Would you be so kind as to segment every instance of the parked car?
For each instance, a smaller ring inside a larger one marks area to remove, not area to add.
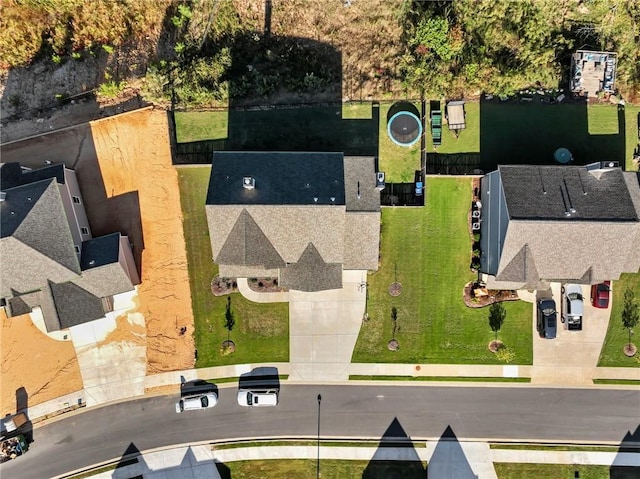
[[[182,397],[175,405],[176,411],[178,413],[189,410],[199,410],[211,408],[216,405],[218,400],[217,395],[213,392],[208,392],[208,393],[189,396]]]
[[[563,295],[563,301],[562,322],[567,324],[567,328],[570,330],[582,330],[582,321],[584,310],[582,287],[576,284],[568,284],[564,286]]]
[[[242,406],[256,407],[269,406],[276,406],[278,403],[278,390],[252,390],[240,389],[237,396],[238,404]]]
[[[537,330],[541,337],[548,339],[552,339],[556,337],[557,329],[557,318],[556,305],[554,299],[541,299],[538,301],[537,320]]]
[[[592,285],[591,292],[591,302],[594,307],[606,309],[609,305],[610,293],[610,281],[605,281],[605,282],[597,284]]]

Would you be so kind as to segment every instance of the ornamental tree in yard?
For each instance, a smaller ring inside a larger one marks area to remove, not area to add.
[[[627,348],[633,349],[631,341],[631,330],[637,325],[640,318],[639,306],[635,301],[635,293],[631,288],[627,287],[624,294],[623,309],[621,315],[623,326],[628,329],[629,337]]]

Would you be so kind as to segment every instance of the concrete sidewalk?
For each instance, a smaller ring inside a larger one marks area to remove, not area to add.
[[[429,477],[439,479],[497,479],[493,463],[524,463],[619,466],[640,468],[640,453],[491,449],[486,442],[433,440],[425,443],[414,441],[414,447],[352,447],[330,446],[272,446],[242,447],[216,450],[207,444],[168,448],[145,452],[138,457],[135,463],[98,473],[92,477],[99,479],[126,479],[143,476],[148,479],[162,479],[168,477],[221,479],[219,468],[224,470],[226,464],[238,461],[273,459],[299,459],[316,461],[319,453],[319,459],[371,461],[427,462]],[[110,462],[115,466],[119,461]]]

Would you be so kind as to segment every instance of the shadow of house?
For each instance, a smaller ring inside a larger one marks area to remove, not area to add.
[[[636,466],[620,465],[620,463],[626,464],[625,458],[624,456],[632,455],[632,457],[637,457],[640,452],[640,425],[632,432],[628,430],[621,443],[616,456],[610,468],[610,479],[637,479],[640,475],[640,469]]]
[[[362,479],[424,479],[426,476],[426,470],[414,446],[412,441],[403,428],[397,418],[394,418],[382,437],[376,451],[363,472]]]
[[[589,134],[587,101],[572,101],[560,104],[547,104],[539,102],[520,102],[513,100],[502,102],[496,99],[486,100],[483,95],[480,105],[480,150],[481,154],[480,169],[486,172],[495,170],[498,164],[516,164],[549,165],[557,164],[554,160],[554,152],[561,147],[567,148],[572,154],[573,164],[582,165],[600,161],[618,161],[623,168],[625,161],[625,118],[623,105],[618,105],[617,120],[618,132],[613,134]]]
[[[181,447],[168,452],[164,451],[144,454],[132,443],[130,443],[113,470],[106,471],[92,476],[101,479],[111,478],[116,479],[158,479],[168,477],[204,477],[212,479],[231,479],[229,468],[222,463],[215,461],[209,447],[205,446]]]
[[[276,151],[341,152],[349,156],[378,156],[379,104],[372,102],[370,119],[343,119],[341,86],[342,82],[341,53],[331,45],[306,38],[265,35],[260,32],[245,32],[234,37],[232,41],[232,62],[226,74],[230,93],[227,135],[225,139],[176,144],[174,162],[178,164],[209,164],[213,151]],[[311,105],[303,103],[312,93],[316,103]]]
[[[439,440],[428,463],[427,474],[427,479],[478,479],[478,476],[474,473],[456,436],[451,427],[448,425]]]

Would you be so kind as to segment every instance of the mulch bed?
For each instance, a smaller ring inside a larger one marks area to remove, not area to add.
[[[248,278],[248,284],[250,289],[257,292],[285,292],[289,289],[279,287],[278,282],[276,278]]]
[[[213,279],[211,284],[211,288],[212,292],[215,296],[222,296],[234,292],[238,292],[236,278],[222,278],[217,274]]]
[[[623,349],[624,354],[628,357],[634,357],[637,352],[637,347],[632,343],[626,343]]]
[[[473,297],[474,282],[470,282],[465,285],[463,293],[463,298],[466,306],[472,308],[479,308],[488,306],[494,302],[511,301],[519,300],[516,290],[487,290],[488,295],[480,297]]]
[[[391,283],[388,289],[389,294],[394,297],[395,297],[399,296],[402,292],[402,287],[401,283],[397,282],[393,282],[395,283]]]

